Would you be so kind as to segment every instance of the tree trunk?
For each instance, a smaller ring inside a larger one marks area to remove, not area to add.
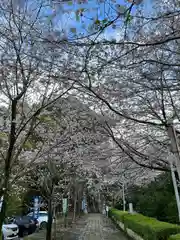
[[[51,240],[52,236],[52,224],[53,220],[52,211],[53,213],[52,204],[52,195],[51,195],[48,201],[48,218],[47,227],[46,236],[46,240]]]
[[[92,198],[93,206],[93,213],[97,213],[96,212],[95,200],[96,199]]]
[[[56,240],[56,234],[57,230],[56,226],[57,228],[56,223],[56,208],[54,208],[54,222],[53,227],[54,225],[53,230],[53,240]]]
[[[68,205],[68,199],[66,195],[65,194],[64,198],[67,198],[67,210],[64,214],[64,228],[68,227],[67,226],[67,219]]]
[[[75,222],[76,216],[77,200],[77,190],[75,187],[75,192],[74,201],[74,205],[73,218],[73,222]]]
[[[46,236],[46,240],[51,240],[52,238],[52,231],[53,215],[53,211],[52,202],[54,190],[54,182],[52,181],[50,189],[50,196],[48,200],[48,220],[47,225]]]
[[[81,205],[81,197],[80,190],[78,190],[78,207],[77,211],[78,213],[78,217],[80,217]]]
[[[6,214],[7,205],[8,197],[8,191],[6,191],[8,190],[4,191],[3,198],[2,206],[0,214],[0,228],[1,226],[0,231],[0,236],[1,238],[0,239],[2,239],[2,227]]]
[[[16,139],[16,116],[17,100],[12,100],[11,109],[11,127],[9,137],[9,145],[5,161],[4,175],[5,173],[4,179],[2,192],[3,194],[3,201],[1,210],[0,215],[0,234],[2,230],[2,226],[5,218],[7,205],[8,198],[9,184],[11,169],[11,165],[13,152]]]

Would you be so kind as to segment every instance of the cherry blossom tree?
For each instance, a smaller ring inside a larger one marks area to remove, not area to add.
[[[169,146],[169,137],[167,129],[174,118],[178,122],[179,108],[178,92],[179,90],[178,62],[179,56],[179,31],[178,33],[179,20],[178,1],[170,1],[168,4],[164,1],[157,2],[152,5],[152,10],[156,3],[161,7],[148,13],[141,11],[135,15],[131,26],[127,31],[128,40],[124,39],[124,34],[116,42],[108,41],[98,41],[96,38],[91,44],[87,42],[81,42],[79,45],[84,47],[85,56],[81,61],[83,74],[80,75],[76,74],[76,80],[79,85],[79,91],[86,92],[86,96],[82,94],[88,103],[100,109],[106,114],[120,122],[115,131],[121,136],[114,138],[123,152],[131,159],[142,166],[159,170],[169,170],[168,156],[171,152],[167,149]],[[114,133],[110,129],[109,133],[113,137]],[[69,75],[70,80],[74,78]],[[94,100],[93,96],[99,100]],[[178,126],[176,132],[178,133]]]
[[[0,54],[1,64],[0,71],[1,79],[0,86],[3,114],[1,120],[1,157],[3,173],[3,178],[1,179],[0,192],[4,197],[0,217],[0,230],[4,220],[9,192],[11,188],[11,178],[18,163],[18,161],[24,159],[24,161],[29,158],[33,162],[37,157],[42,146],[42,142],[34,152],[29,156],[24,152],[30,147],[29,139],[41,121],[38,117],[42,110],[46,108],[51,104],[63,96],[66,95],[73,85],[67,81],[62,80],[62,84],[57,86],[56,81],[50,78],[50,73],[57,70],[53,67],[56,62],[56,58],[41,38],[41,32],[42,26],[40,23],[42,4],[38,6],[37,11],[33,11],[33,6],[26,4],[22,6],[16,5],[14,1],[2,1],[0,7],[2,12],[0,32],[1,34],[0,48],[1,48]],[[59,71],[67,66],[63,65],[59,58]],[[59,49],[58,53],[61,54],[64,49]],[[42,57],[47,59],[42,62]]]
[[[168,129],[174,120],[176,120],[176,133],[179,133],[179,101],[178,97],[179,89],[179,36],[179,5],[178,1],[162,1],[153,1],[150,11],[144,11],[141,9],[133,15],[130,26],[126,25],[120,35],[114,41],[104,40],[97,37],[91,38],[91,41],[78,41],[72,46],[82,53],[78,56],[79,66],[77,70],[73,69],[68,75],[68,79],[72,81],[76,81],[76,89],[78,89],[78,97],[82,99],[97,110],[103,112],[104,116],[109,116],[119,123],[114,129],[106,125],[106,130],[118,147],[121,155],[124,161],[130,161],[141,167],[160,171],[169,171],[169,159],[170,152],[169,147],[171,138],[168,134]],[[56,73],[54,76],[57,80],[62,76]]]
[[[104,123],[104,118],[89,109],[87,105],[82,104],[79,100],[72,96],[68,96],[57,100],[54,104],[49,104],[47,108],[42,110],[38,117],[38,125],[30,134],[24,145],[25,150],[19,157],[19,168],[21,168],[21,172],[15,174],[12,183],[16,178],[16,183],[22,184],[28,188],[33,187],[39,188],[39,190],[45,198],[48,204],[49,219],[47,231],[46,239],[51,239],[52,220],[52,215],[57,205],[61,205],[61,201],[65,195],[71,197],[73,205],[73,221],[75,221],[76,217],[80,212],[83,194],[86,193],[82,190],[86,187],[86,183],[90,181],[90,177],[96,175],[98,177],[102,177],[102,169],[105,164],[109,164],[109,160],[114,152],[108,146],[109,137],[105,134],[103,125]],[[36,176],[34,179],[34,172],[36,172]],[[91,190],[93,185],[89,185]],[[27,162],[23,162],[25,158]]]

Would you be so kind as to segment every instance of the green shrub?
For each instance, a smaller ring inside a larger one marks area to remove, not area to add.
[[[124,222],[125,226],[129,228],[141,236],[145,239],[150,240],[167,240],[170,235],[173,234],[180,232],[180,227],[176,225],[164,222],[161,222],[153,218],[146,217],[140,214],[130,215],[130,214],[124,217]]]
[[[143,215],[139,214],[130,214],[126,212],[119,211],[115,209],[111,209],[110,212],[110,216],[113,216],[118,220],[124,223],[125,227],[130,229],[139,235],[145,240],[167,240],[170,235],[180,233],[180,226],[177,225],[164,222],[161,222],[154,218],[147,217]]]
[[[170,236],[168,240],[180,240],[180,234],[176,234],[178,235],[174,235]]]
[[[109,217],[115,216],[114,217],[119,221],[124,222],[124,216],[128,214],[129,213],[125,211],[121,211],[114,208],[112,208],[110,209],[108,215],[109,213]]]

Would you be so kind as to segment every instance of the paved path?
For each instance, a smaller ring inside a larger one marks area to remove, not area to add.
[[[128,238],[118,229],[115,226],[110,219],[100,214],[88,214],[83,217],[82,217],[74,224],[72,228],[69,228],[65,230],[67,231],[62,231],[62,226],[59,226],[59,232],[57,226],[57,230],[56,239],[59,240],[128,240]],[[38,231],[40,232],[31,235],[24,240],[44,240],[45,238],[45,231]]]
[[[84,227],[81,221],[77,222],[76,227],[77,230],[78,226],[82,225],[81,226],[79,229],[79,236],[73,239],[84,240],[127,240],[128,238],[121,232],[117,229],[111,221],[111,220],[104,216],[99,214],[88,214]]]

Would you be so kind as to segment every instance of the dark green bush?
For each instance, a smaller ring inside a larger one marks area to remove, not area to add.
[[[180,233],[180,226],[177,225],[164,222],[161,222],[154,218],[147,217],[140,214],[130,214],[126,212],[119,211],[115,209],[111,209],[110,212],[111,210],[110,216],[113,216],[118,220],[124,223],[125,227],[130,229],[139,235],[145,240],[167,240],[170,235]]]
[[[178,235],[174,235],[170,236],[168,240],[180,240],[180,234],[176,234]]]
[[[129,203],[133,203],[133,206],[134,210],[146,216],[155,218],[161,221],[172,223],[179,223],[178,213],[177,208],[176,199],[174,193],[174,189],[172,181],[171,173],[165,173],[158,175],[154,180],[146,184],[140,185],[133,185],[128,187],[127,195],[126,198],[126,202]],[[121,209],[123,208],[122,201],[121,199],[117,205],[116,203],[116,207],[117,209]]]

